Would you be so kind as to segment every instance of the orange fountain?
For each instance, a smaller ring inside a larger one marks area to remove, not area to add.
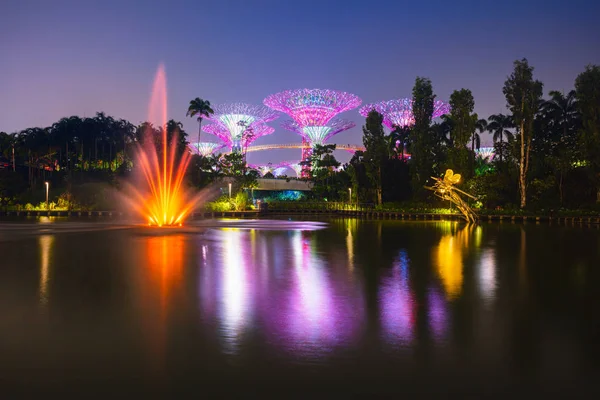
[[[134,211],[151,225],[160,227],[167,226],[181,225],[185,219],[193,210],[200,199],[200,193],[194,194],[185,188],[184,179],[187,168],[190,162],[191,156],[187,149],[177,161],[177,134],[173,135],[169,146],[166,126],[167,120],[167,106],[166,77],[164,67],[160,65],[154,82],[149,111],[149,117],[151,122],[159,126],[160,134],[157,138],[156,132],[149,123],[143,137],[143,143],[137,145],[135,168],[141,173],[135,185],[128,185],[128,195],[127,199]]]

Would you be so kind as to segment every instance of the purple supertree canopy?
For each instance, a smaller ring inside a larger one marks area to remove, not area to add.
[[[270,95],[264,99],[263,103],[272,109],[286,113],[296,121],[300,126],[325,126],[335,115],[358,107],[362,101],[358,96],[345,92],[331,90],[315,89],[299,89],[297,90],[290,90]]]
[[[222,104],[213,106],[214,113],[207,118],[229,130],[229,134],[232,141],[237,141],[241,140],[242,133],[249,127],[266,123],[278,118],[278,114],[269,108],[259,105],[251,105],[243,103],[232,103],[230,104]]]
[[[226,145],[224,143],[204,142],[198,143],[190,143],[189,146],[193,154],[197,154],[201,155],[205,157],[209,156]]]
[[[360,108],[359,113],[366,118],[373,109],[383,115],[383,123],[390,129],[394,129],[395,126],[412,126],[415,122],[412,110],[412,99],[408,98],[404,98],[386,101],[382,101],[377,103],[368,104]],[[434,103],[433,118],[439,117],[450,112],[450,108],[449,104],[442,101],[436,100]]]
[[[240,137],[236,138],[232,138],[231,132],[225,125],[218,123],[203,125],[203,131],[218,137],[224,142],[226,146],[230,148],[234,146],[234,141],[240,141],[242,146],[249,146],[254,141],[260,137],[271,134],[276,130],[272,127],[264,124],[255,124],[250,126],[240,133]]]
[[[318,144],[322,145],[330,138],[336,134],[352,128],[356,126],[354,122],[341,119],[336,119],[331,121],[325,126],[307,126],[303,127],[293,120],[286,120],[280,125],[285,129],[299,134],[313,145]]]

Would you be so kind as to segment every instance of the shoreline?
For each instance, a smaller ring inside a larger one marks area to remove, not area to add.
[[[236,219],[263,218],[273,216],[306,216],[310,215],[319,216],[361,218],[379,220],[420,220],[457,221],[462,220],[462,216],[458,214],[414,213],[383,211],[327,210],[282,211],[274,210],[250,210],[252,211],[202,212],[195,212],[190,214],[190,219],[232,218]],[[584,224],[600,224],[600,216],[577,216],[503,215],[479,215],[479,222],[534,222]],[[0,217],[58,217],[87,218],[98,217],[115,219],[128,218],[134,214],[115,211],[51,211],[0,211]]]

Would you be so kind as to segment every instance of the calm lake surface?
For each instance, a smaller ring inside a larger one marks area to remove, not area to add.
[[[469,226],[456,222],[367,221],[355,219],[332,219],[319,222],[295,221],[224,221],[192,222],[184,228],[163,231],[141,227],[123,227],[106,223],[51,220],[47,218],[29,221],[0,221],[0,385],[4,393],[102,393],[184,393],[211,398],[216,391],[226,397],[248,398],[258,394],[282,398],[342,395],[387,394],[391,397],[460,394],[508,396],[526,393],[597,396],[600,379],[600,235],[599,227],[498,223]]]

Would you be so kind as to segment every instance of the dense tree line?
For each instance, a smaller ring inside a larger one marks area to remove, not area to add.
[[[314,181],[313,200],[347,201],[351,192],[353,202],[385,203],[434,201],[428,191],[423,190],[433,176],[441,176],[448,167],[462,174],[461,188],[476,195],[482,207],[549,209],[558,207],[583,208],[600,203],[600,66],[591,65],[576,77],[573,91],[566,93],[551,90],[545,99],[542,83],[534,77],[534,68],[525,59],[516,61],[502,88],[508,112],[482,119],[474,112],[475,100],[470,90],[463,88],[454,91],[450,97],[451,112],[432,122],[435,94],[429,78],[417,77],[412,92],[414,126],[396,126],[390,133],[384,130],[382,116],[375,111],[369,114],[363,127],[364,152],[356,152],[348,164],[341,166],[333,155],[335,145],[316,146],[312,152],[309,179]],[[99,113],[89,118],[67,117],[45,128],[30,128],[11,134],[0,132],[0,202],[18,201],[26,193],[39,193],[44,181],[70,192],[73,184],[97,180],[117,185],[119,176],[125,177],[132,169],[136,145],[152,136],[157,146],[162,137],[159,129],[147,122],[137,125]],[[188,184],[201,188],[227,177],[232,177],[237,188],[255,187],[258,172],[247,167],[244,154],[233,153],[205,157],[194,155],[188,171]],[[202,120],[213,113],[210,102],[197,98],[191,101],[187,113],[198,120],[200,133]],[[166,125],[168,140],[177,135],[177,152],[188,151],[187,135],[179,122],[171,120]],[[484,131],[492,134],[495,151],[493,161],[476,154]]]
[[[416,201],[436,201],[423,188],[433,176],[441,176],[448,167],[463,175],[461,187],[477,196],[484,208],[509,208],[550,209],[562,207],[581,208],[593,206],[600,201],[600,66],[588,66],[575,80],[574,90],[567,93],[550,90],[544,99],[543,84],[534,78],[534,68],[525,59],[515,61],[513,72],[508,76],[502,89],[506,99],[507,113],[492,115],[483,120],[474,112],[475,100],[470,90],[464,88],[454,91],[450,97],[451,112],[432,123],[433,105],[436,97],[430,80],[422,77],[416,78],[412,97],[415,122],[413,126],[401,126],[386,134],[383,128],[381,115],[374,111],[367,116],[363,130],[364,152],[357,152],[339,174],[348,177],[329,181],[343,183],[350,179],[352,190],[358,197],[355,201],[374,203]],[[486,132],[492,134],[495,152],[493,160],[485,159],[475,153],[481,144],[481,135]],[[328,193],[348,193],[340,188],[329,188]],[[341,194],[333,200],[343,200],[345,194]]]

